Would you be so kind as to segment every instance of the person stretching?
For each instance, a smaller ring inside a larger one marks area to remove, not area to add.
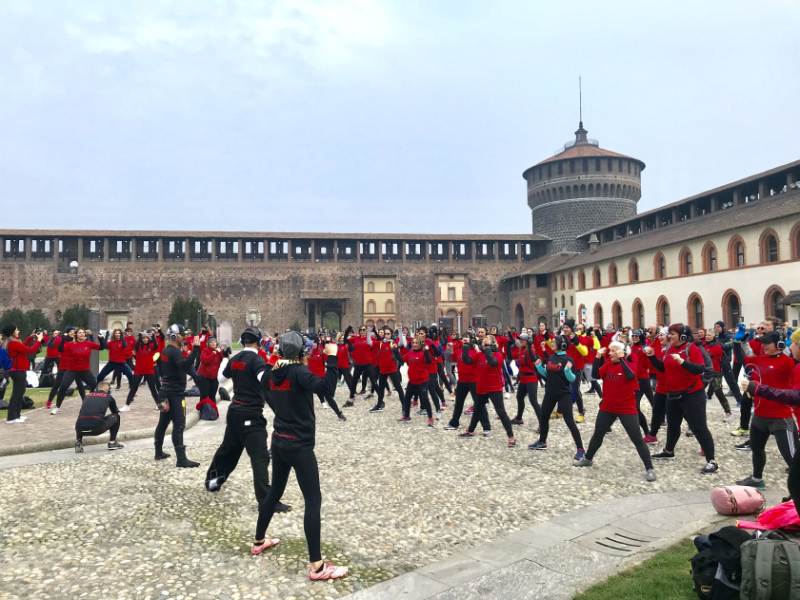
[[[401,347],[399,355],[401,359],[408,367],[408,383],[405,391],[402,409],[402,417],[398,420],[403,423],[410,423],[411,398],[415,395],[419,397],[422,408],[426,413],[428,418],[427,425],[432,428],[434,427],[433,415],[428,395],[429,368],[432,362],[430,354],[424,345],[424,335],[420,334],[414,339],[410,350],[406,348],[406,337],[401,337],[400,341]]]
[[[217,339],[212,336],[205,339],[205,345],[200,352],[199,366],[196,380],[200,395],[200,399],[195,407],[200,413],[200,418],[206,420],[215,420],[219,417],[216,401],[217,391],[219,387],[218,375],[223,358],[230,356],[230,349],[223,350],[218,347]]]
[[[32,345],[26,345],[20,341],[20,333],[17,327],[13,324],[3,327],[2,334],[5,339],[3,343],[11,363],[8,375],[13,384],[13,388],[7,412],[6,424],[24,424],[27,418],[21,415],[23,397],[27,385],[26,381],[27,373],[30,362],[29,356],[38,352],[43,335],[41,332],[35,334]]]
[[[645,479],[649,482],[657,481],[648,447],[645,443],[639,430],[636,389],[639,372],[636,363],[638,359],[632,354],[626,358],[625,344],[618,342],[611,342],[608,347],[599,349],[593,365],[592,378],[602,379],[604,393],[596,420],[594,431],[584,458],[573,463],[577,467],[589,467],[593,465],[593,460],[611,426],[618,418],[632,442],[645,468]]]
[[[308,576],[313,582],[338,579],[348,574],[347,568],[323,561],[321,551],[321,496],[318,463],[314,452],[315,440],[315,420],[313,394],[333,395],[338,377],[336,344],[327,344],[324,350],[326,357],[326,375],[324,379],[313,375],[301,360],[303,340],[299,333],[291,331],[281,336],[279,344],[283,358],[268,375],[267,400],[275,415],[272,434],[273,484],[266,498],[260,503],[254,542],[251,549],[251,555],[258,555],[279,543],[280,539],[266,537],[266,532],[287,484],[290,473],[293,469],[305,502],[304,529],[309,555]]]
[[[541,408],[538,401],[538,378],[535,363],[537,356],[533,349],[532,342],[528,334],[524,333],[519,335],[516,341],[517,346],[514,350],[514,356],[518,369],[518,377],[519,381],[516,394],[517,404],[517,414],[511,422],[517,425],[523,425],[523,415],[525,408],[525,398],[527,394],[537,420],[541,422]]]
[[[547,450],[550,415],[557,406],[571,434],[576,447],[576,452],[574,460],[580,460],[584,458],[585,454],[580,433],[573,417],[571,386],[578,376],[573,369],[573,363],[567,353],[571,341],[565,336],[559,335],[554,340],[555,352],[548,357],[545,364],[538,358],[535,363],[537,370],[542,377],[546,378],[540,425],[539,439],[527,447],[532,450]]]
[[[105,339],[105,345],[108,349],[108,361],[101,370],[96,381],[101,382],[110,373],[121,373],[127,378],[129,386],[131,386],[133,374],[127,362],[129,354],[126,340],[121,329],[117,328],[113,332],[108,332]]]
[[[150,332],[141,332],[134,346],[134,354],[135,362],[132,381],[126,401],[126,404],[118,409],[123,412],[130,411],[142,378],[146,381],[150,390],[154,402],[158,403],[158,383],[155,371],[155,362],[160,355],[157,349],[158,345],[157,342]]]
[[[398,348],[393,339],[393,333],[390,328],[386,327],[382,330],[383,337],[378,346],[378,367],[379,375],[377,391],[378,400],[376,404],[369,412],[380,412],[385,409],[384,396],[389,389],[389,380],[397,392],[402,406],[404,402],[404,395],[401,376],[399,372]]]

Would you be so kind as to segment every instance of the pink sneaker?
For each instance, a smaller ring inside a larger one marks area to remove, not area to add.
[[[52,400],[48,400],[46,403],[46,409],[49,410],[52,408]]]
[[[474,408],[472,405],[465,410],[465,414],[469,415],[473,414],[474,410]]]
[[[657,444],[658,441],[656,437],[648,434],[644,436],[643,440],[646,444],[653,445]]]
[[[323,581],[339,579],[347,575],[349,570],[347,567],[336,566],[329,562],[326,562],[320,571],[309,570],[308,576],[311,581]]]

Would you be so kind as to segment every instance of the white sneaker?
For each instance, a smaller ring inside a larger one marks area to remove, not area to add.
[[[438,411],[434,413],[435,419],[438,420],[436,421],[441,420],[442,413],[439,411]]]
[[[20,418],[12,420],[6,420],[5,423],[8,424],[22,424],[25,422],[20,416]]]
[[[507,392],[505,392],[504,395],[504,399],[508,399],[510,398],[510,394]]]
[[[18,419],[18,421],[23,422],[23,423],[27,421],[27,416],[20,416]]]
[[[52,415],[56,415],[60,413],[61,411],[61,409],[57,407],[55,407],[51,409],[50,414]]]
[[[130,406],[126,404],[118,408],[119,412],[127,412],[131,410]]]

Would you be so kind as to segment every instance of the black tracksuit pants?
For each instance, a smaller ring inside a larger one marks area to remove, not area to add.
[[[638,379],[639,388],[636,393],[636,403],[638,415],[638,422],[644,434],[648,434],[649,429],[646,417],[642,411],[640,405],[641,400],[643,396],[647,397],[652,409],[654,402],[654,395],[649,377]]]
[[[541,421],[541,407],[538,401],[538,382],[520,383],[519,382],[516,394],[517,406],[517,410],[516,419],[522,419],[525,408],[525,397],[527,395],[538,421]]]
[[[474,382],[465,382],[459,381],[456,386],[455,397],[455,406],[450,420],[448,425],[458,428],[460,419],[463,412],[466,396],[469,394],[472,398],[474,410],[473,413],[480,412],[479,419],[484,431],[491,431],[491,426],[485,404],[479,409],[477,402],[476,385]]]
[[[152,374],[148,374],[144,375],[134,375],[130,387],[126,402],[127,405],[132,404],[141,382],[143,378],[147,383],[154,401],[158,402],[158,381],[156,375]]]
[[[350,400],[354,399],[357,385],[364,375],[368,378],[373,389],[377,389],[377,383],[375,376],[374,366],[371,364],[364,364],[362,365],[356,364],[354,368],[352,379],[352,383],[350,387]],[[366,387],[364,384],[362,390]]]
[[[212,460],[206,475],[206,483],[215,478],[220,478],[218,482],[220,486],[225,482],[236,468],[243,450],[247,450],[251,463],[255,496],[260,503],[269,494],[269,479],[268,468],[270,460],[270,454],[267,447],[267,422],[263,415],[250,410],[237,409],[235,404],[231,404],[226,417],[226,427],[222,442]]]
[[[433,417],[427,390],[428,386],[427,382],[420,384],[416,384],[408,382],[403,400],[403,417],[410,418],[411,397],[418,396],[420,399],[420,404],[422,408],[426,413],[429,419]]]
[[[573,417],[572,396],[568,393],[557,395],[549,395],[545,391],[541,412],[539,441],[546,444],[549,431],[549,421],[553,410],[557,407],[563,418],[571,434],[577,449],[583,448],[581,436]]]
[[[388,388],[388,382],[391,381],[392,385],[399,396],[402,406],[404,402],[404,392],[402,386],[402,380],[399,371],[396,371],[388,374],[380,374],[378,382],[377,394],[378,398],[378,404],[384,404],[384,396]]]
[[[653,409],[649,434],[654,437],[656,437],[666,418],[666,396],[664,393],[656,392],[654,394]]]
[[[508,416],[506,412],[503,400],[503,392],[493,392],[486,394],[478,394],[475,409],[472,415],[468,431],[473,434],[479,421],[481,421],[481,413],[486,414],[488,419],[487,403],[491,402],[494,407],[509,438],[513,437],[513,429]]]
[[[787,465],[792,466],[794,457],[797,452],[798,436],[796,425],[793,416],[785,419],[777,418],[766,418],[754,415],[750,428],[750,436],[753,466],[753,477],[760,479],[763,475],[763,471],[766,464],[766,455],[765,448],[770,436],[774,436],[776,444]]]
[[[600,410],[597,415],[595,425],[595,429],[591,439],[586,454],[587,459],[592,460],[601,446],[605,436],[609,431],[614,422],[619,419],[629,438],[635,447],[642,462],[647,470],[652,469],[653,466],[649,450],[643,439],[639,431],[639,420],[637,415],[631,414],[621,414],[611,413]]]
[[[83,437],[99,436],[105,432],[110,430],[110,440],[116,440],[117,435],[120,427],[121,421],[119,414],[110,414],[105,416],[102,420],[93,422],[89,421],[78,421],[75,426],[76,432],[76,439],[81,442]]]
[[[715,450],[713,438],[707,426],[706,411],[706,399],[704,389],[695,392],[673,396],[668,395],[666,405],[667,427],[667,437],[666,444],[664,449],[669,452],[673,452],[680,437],[682,420],[686,420],[688,425],[701,447],[707,460],[715,460]]]
[[[169,404],[169,408],[168,412],[160,412],[159,419],[154,434],[154,438],[156,449],[160,450],[163,446],[164,439],[167,427],[172,423],[172,428],[171,437],[173,445],[176,449],[184,447],[183,438],[185,427],[185,392],[164,392],[161,397],[162,402],[166,400]]]
[[[21,415],[22,402],[27,385],[27,375],[26,371],[9,371],[8,376],[11,381],[13,386],[7,412],[7,421],[17,420]]]
[[[101,370],[98,375],[97,380],[99,382],[103,380],[109,373],[114,372],[114,376],[112,376],[112,384],[117,372],[125,375],[128,381],[129,385],[131,385],[133,374],[130,368],[126,362],[107,362],[105,366]]]

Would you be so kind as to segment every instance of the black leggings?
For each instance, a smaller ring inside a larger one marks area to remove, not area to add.
[[[351,370],[350,368],[338,368],[339,377],[344,379],[345,383],[350,391],[353,387],[353,380]]]
[[[202,376],[197,376],[197,382],[201,400],[202,399],[207,397],[216,403],[216,397],[219,385],[219,382],[217,378],[209,378]]]
[[[646,418],[641,410],[640,403],[642,397],[646,396],[650,403],[652,409],[654,402],[654,395],[649,378],[645,378],[643,379],[638,379],[639,388],[636,393],[636,403],[638,414],[638,419],[639,425],[645,435],[648,433],[648,424]]]
[[[316,393],[317,396],[321,404],[327,402],[336,415],[338,416],[342,413],[337,403],[332,395],[327,396],[327,397],[320,393]]]
[[[798,514],[800,514],[800,452],[795,452],[790,468],[787,483],[788,490],[797,510]]]
[[[740,428],[746,430],[750,429],[750,423],[753,405],[753,400],[751,395],[747,394],[742,396],[740,407]]]
[[[581,436],[573,417],[572,402],[572,397],[568,394],[564,394],[556,396],[550,395],[549,397],[546,392],[542,404],[540,423],[540,430],[539,441],[546,444],[549,431],[549,422],[551,414],[556,406],[561,414],[565,423],[569,429],[577,449],[583,448]]]
[[[450,420],[448,425],[458,428],[460,419],[463,412],[465,400],[468,393],[472,397],[474,408],[474,412],[480,412],[479,419],[484,431],[490,431],[491,427],[485,405],[481,406],[480,411],[477,404],[476,383],[465,382],[459,381],[456,386],[455,395],[455,406]]]
[[[525,408],[525,396],[527,395],[538,421],[541,421],[541,407],[538,401],[538,382],[534,381],[535,382],[523,383],[519,382],[516,395],[517,403],[517,410],[516,419],[522,419]]]
[[[672,453],[680,437],[682,420],[686,420],[690,430],[694,435],[701,447],[707,460],[715,460],[715,451],[713,438],[707,426],[706,415],[706,401],[704,389],[698,391],[673,397],[668,396],[666,405],[667,425],[667,440],[664,450]]]
[[[422,409],[425,410],[429,419],[433,416],[427,390],[428,385],[427,382],[420,384],[408,383],[405,392],[402,409],[403,411],[403,417],[408,418],[410,417],[410,412],[411,398],[414,396],[419,396]]]
[[[490,400],[509,438],[514,437],[512,425],[506,412],[503,400],[503,391],[484,394],[478,394],[475,409],[472,416],[468,430],[472,434],[475,430],[478,423],[481,419],[481,413],[488,413],[486,406]]]
[[[129,391],[126,402],[127,405],[132,404],[141,382],[144,377],[148,385],[154,401],[158,403],[158,390],[157,379],[154,374],[147,374],[145,375],[134,375]]]
[[[130,368],[126,362],[107,362],[105,366],[101,370],[98,375],[97,380],[98,382],[103,381],[106,376],[113,371],[115,376],[120,373],[125,375],[130,386],[132,380],[133,374]],[[114,378],[112,376],[112,384]]]
[[[262,414],[255,414],[246,410],[240,410],[233,404],[227,412],[225,429],[223,439],[210,464],[206,476],[206,484],[216,477],[218,486],[222,485],[230,476],[236,468],[244,450],[246,450],[251,462],[255,497],[258,502],[264,501],[269,492],[269,477],[268,470],[270,455],[267,446],[267,422]]]
[[[168,412],[160,411],[159,418],[154,434],[154,440],[157,448],[162,448],[166,430],[171,421],[172,429],[171,436],[173,445],[176,449],[183,448],[183,434],[185,427],[185,402],[183,394],[172,394],[168,393],[162,401],[166,400],[169,404],[169,408]]]
[[[12,394],[9,402],[7,414],[7,421],[16,420],[21,416],[22,402],[27,385],[27,375],[26,371],[9,371],[8,376],[13,385]]]
[[[90,391],[94,389],[97,383],[95,377],[89,370],[81,371],[66,370],[57,393],[57,407],[61,406],[66,393],[73,381],[79,382],[83,382]],[[85,397],[85,392],[80,384],[78,384],[78,389],[82,399]]]
[[[660,428],[663,426],[666,416],[666,395],[663,393],[655,392],[654,396],[653,409],[651,421],[650,432],[649,432],[652,437],[656,437]]]
[[[793,417],[789,417],[785,419],[771,418],[766,418],[755,416],[752,421],[750,429],[750,434],[753,468],[753,477],[758,479],[762,478],[766,460],[765,448],[770,436],[773,435],[778,449],[788,466],[792,466],[798,443],[797,429]]]
[[[597,415],[595,425],[595,429],[589,444],[586,454],[587,459],[592,460],[601,446],[605,436],[610,430],[612,424],[618,419],[621,423],[645,467],[648,470],[653,468],[650,453],[639,431],[639,427],[637,415],[631,414],[619,414],[611,413],[600,410]]]
[[[255,535],[255,540],[259,541],[263,540],[274,513],[276,504],[281,499],[287,484],[290,471],[294,469],[297,481],[304,498],[305,507],[304,518],[304,527],[310,562],[321,561],[321,494],[318,465],[313,449],[309,448],[295,449],[287,449],[273,445],[272,450],[273,472],[273,482],[268,495],[260,504]]]
[[[377,392],[378,400],[378,404],[383,404],[386,391],[388,391],[388,382],[391,381],[392,385],[399,396],[402,406],[404,402],[404,395],[401,376],[399,372],[397,371],[387,374],[381,374],[379,377]]]
[[[441,406],[444,402],[444,395],[441,386],[438,385],[437,374],[429,374],[428,387],[430,396],[434,404],[436,412],[441,411]]]
[[[437,366],[437,373],[439,378],[444,385],[450,395],[453,391],[452,386],[445,372],[444,366],[441,362]]]
[[[81,441],[84,436],[97,436],[102,434],[107,431],[110,431],[110,441],[115,441],[121,424],[119,414],[111,414],[106,416],[100,421],[93,423],[87,421],[82,423],[80,421],[75,424],[77,441]]]

